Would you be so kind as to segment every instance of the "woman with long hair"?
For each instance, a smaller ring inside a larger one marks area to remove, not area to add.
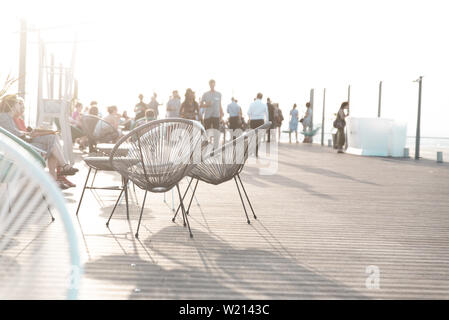
[[[343,102],[338,110],[336,119],[334,123],[334,127],[337,129],[336,146],[337,150],[338,148],[338,153],[343,153],[343,147],[344,147],[346,143],[346,139],[344,129],[346,125],[346,123],[345,119],[349,114],[349,102]],[[345,110],[347,110],[347,112],[345,115]]]
[[[291,136],[292,132],[295,132],[296,143],[298,143],[298,131],[297,133],[298,127],[298,113],[297,106],[298,105],[294,104],[292,109],[290,112],[289,131],[289,143],[291,143]]]
[[[189,87],[186,91],[185,95],[185,99],[183,103],[181,105],[180,112],[180,116],[185,119],[195,120],[199,120],[200,114],[199,105],[195,100],[195,94]]]

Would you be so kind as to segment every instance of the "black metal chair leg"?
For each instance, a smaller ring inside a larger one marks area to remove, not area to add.
[[[53,216],[49,205],[48,207],[48,211],[51,217],[51,221],[54,222],[55,220],[54,216]]]
[[[193,180],[193,178],[191,178],[187,188],[186,189],[182,198],[184,200],[185,197],[191,184]],[[173,218],[172,217],[172,222],[175,222],[175,220],[179,211],[181,207],[181,204],[179,204],[175,214]]]
[[[189,214],[189,210],[190,210],[193,199],[195,196],[196,190],[199,182],[198,178],[197,180],[192,194],[187,210],[186,212],[187,216]]]
[[[86,179],[81,196],[79,202],[76,213],[76,216],[78,216],[78,214],[82,201],[84,194],[88,181],[92,168],[90,166],[89,169],[88,174],[86,178]]]
[[[124,189],[122,189],[117,199],[113,209],[108,220],[106,224],[107,228],[109,225],[109,223],[114,213],[117,206],[121,199],[121,197],[124,191]]]
[[[183,207],[184,206],[181,206],[182,201],[181,199],[180,203],[182,215],[183,221],[183,226],[185,227],[187,226],[186,222],[185,213],[183,209],[182,211]]]
[[[189,231],[190,237],[193,238],[193,234],[192,234],[190,226],[187,215],[185,214],[185,210],[182,199],[180,189],[178,183],[176,186],[177,188],[180,201],[181,205],[181,209],[187,223],[187,224]]]
[[[55,220],[54,216],[52,214],[50,206],[47,201],[46,200],[46,199],[45,195],[42,196],[44,203],[45,201],[47,204],[47,209],[50,215],[52,222],[56,221]]]
[[[128,188],[128,180],[126,179],[124,180],[125,196],[126,206],[127,220],[129,220],[129,205]]]
[[[93,188],[93,185],[98,171],[96,168],[95,170],[92,182],[91,183],[91,188]]]
[[[250,224],[250,222],[247,212],[241,193],[236,177],[234,175],[234,178],[237,188],[239,194],[244,210],[247,220],[247,223]]]
[[[245,189],[241,179],[239,175],[237,175],[237,176],[239,180],[245,195],[252,212],[255,219],[257,219],[257,215],[256,217],[254,210],[247,194],[246,189]]]
[[[145,206],[146,197],[148,192],[146,189],[143,202],[140,215],[137,231],[135,235],[136,238],[140,237],[139,236],[138,234],[139,232],[142,216],[144,209],[144,204]]]

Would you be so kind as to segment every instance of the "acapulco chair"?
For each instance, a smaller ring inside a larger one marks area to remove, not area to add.
[[[188,216],[192,201],[197,189],[199,181],[214,185],[218,185],[233,179],[235,182],[248,224],[251,224],[240,188],[241,187],[252,212],[254,219],[258,219],[256,215],[246,190],[241,179],[240,174],[243,169],[249,154],[257,148],[256,144],[261,142],[260,136],[264,135],[266,130],[270,128],[272,122],[268,122],[255,129],[248,131],[231,141],[210,152],[210,145],[202,150],[202,154],[203,158],[201,163],[195,165],[189,173],[191,179],[188,187],[185,191],[183,198],[185,197],[192,181],[196,181],[186,212]],[[180,208],[178,208],[172,220],[174,222]]]
[[[0,133],[0,187],[7,185],[7,189],[0,192],[0,299],[77,299],[81,269],[77,238],[71,219],[67,211],[63,195],[50,175],[43,170],[42,162],[20,144],[7,136]],[[55,222],[50,221],[48,214],[49,210],[56,218]]]
[[[169,118],[149,122],[138,127],[120,139],[112,151],[110,157],[111,166],[127,180],[131,181],[145,192],[136,233],[136,239],[139,235],[139,231],[146,199],[148,192],[157,193],[164,193],[176,187],[180,202],[184,223],[188,227],[190,236],[193,237],[188,219],[186,215],[179,187],[179,183],[191,170],[195,161],[195,150],[200,147],[199,143],[205,133],[204,129],[199,122],[185,119]],[[125,155],[118,151],[123,144],[127,144],[129,152]],[[196,153],[198,162],[201,155],[199,149]],[[108,221],[112,218],[112,213]]]

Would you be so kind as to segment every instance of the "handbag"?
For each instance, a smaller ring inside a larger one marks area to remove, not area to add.
[[[338,118],[333,122],[333,124],[334,128],[339,129],[340,129],[344,128],[346,123],[345,124],[345,120]]]

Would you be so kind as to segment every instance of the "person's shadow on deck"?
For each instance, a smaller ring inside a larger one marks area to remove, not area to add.
[[[140,243],[147,252],[153,252],[151,261],[143,260],[134,253],[108,256],[86,263],[84,267],[85,277],[126,285],[131,285],[140,290],[130,292],[129,299],[153,298],[172,299],[244,299],[257,297],[262,299],[335,298],[365,298],[362,294],[323,276],[301,265],[290,257],[270,251],[253,248],[235,248],[225,241],[198,230],[193,230],[195,239],[189,239],[184,229],[177,224],[161,230]],[[172,267],[167,268],[157,263],[159,259],[164,261],[164,265]]]

